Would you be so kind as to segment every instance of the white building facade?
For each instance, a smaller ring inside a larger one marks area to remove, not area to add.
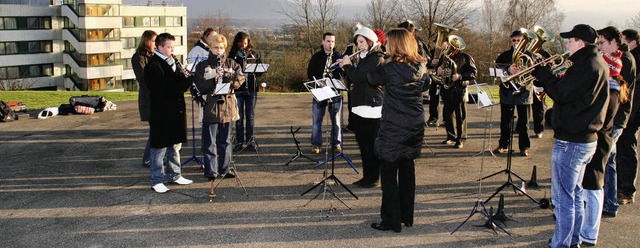
[[[166,4],[155,5],[150,2],[141,6],[123,5],[121,0],[54,0],[50,3],[36,5],[27,3],[15,4],[0,4],[0,81],[17,81],[32,89],[65,90],[119,90],[136,91],[137,87],[130,60],[140,40],[141,34],[146,30],[153,30],[157,33],[170,33],[176,37],[176,47],[174,52],[180,61],[186,58],[187,48],[186,7]]]

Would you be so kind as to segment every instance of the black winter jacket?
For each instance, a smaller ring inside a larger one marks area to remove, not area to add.
[[[371,106],[373,107],[382,105],[382,87],[378,85],[373,85],[368,83],[369,81],[367,77],[368,73],[372,71],[384,62],[384,55],[380,50],[380,48],[376,48],[371,51],[368,54],[364,59],[361,59],[357,66],[350,64],[344,66],[344,70],[348,79],[352,81],[351,97],[350,99],[352,107],[359,106]]]
[[[621,51],[623,51],[622,60],[623,65],[621,75],[628,84],[629,86],[629,101],[623,104],[620,104],[620,106],[614,120],[614,127],[625,128],[630,118],[633,109],[638,109],[637,107],[640,103],[634,99],[635,97],[636,87],[638,87],[637,82],[638,73],[637,66],[637,60],[640,52],[638,48],[634,49],[635,55],[628,51],[628,47],[623,44],[620,48]]]
[[[308,76],[308,80],[310,81],[314,79],[314,76],[316,79],[320,79],[324,77],[323,75],[325,70],[326,63],[328,55],[324,51],[321,46],[321,50],[314,54],[310,60],[308,66],[307,74]],[[340,54],[334,49],[331,54],[332,58],[331,59],[331,63],[335,63],[337,59],[341,58]],[[333,78],[339,79],[343,69],[335,69],[332,73]]]
[[[510,82],[499,83],[499,89],[500,101],[502,104],[515,105],[525,105],[533,103],[532,92],[532,86],[528,85],[525,87],[520,87],[519,89],[520,93],[516,93],[516,91]],[[503,70],[508,73],[508,69],[513,63],[512,55],[513,56],[514,49],[512,46],[511,49],[503,52],[498,56],[495,62],[497,67]],[[509,87],[505,87],[506,84]]]
[[[382,161],[393,162],[398,160],[415,159],[420,155],[425,128],[424,111],[422,101],[422,92],[423,84],[426,73],[426,64],[414,65],[392,61],[386,64],[381,65],[368,74],[369,83],[375,86],[383,86],[383,96],[382,117],[380,121],[378,136],[375,142],[375,148],[376,154]]]
[[[589,143],[597,140],[596,132],[602,128],[609,99],[608,81],[609,75],[608,66],[594,45],[587,45],[567,58],[573,64],[567,70],[563,77],[558,77],[552,74],[549,67],[537,67],[532,73],[538,80],[535,84],[540,87],[544,87],[546,92],[554,101],[551,123],[555,133],[554,137],[560,140],[579,143]]]
[[[152,147],[157,148],[162,148],[187,141],[187,133],[185,103],[184,94],[191,85],[192,77],[186,78],[182,73],[181,66],[177,65],[175,72],[166,61],[157,55],[153,55],[145,68],[145,81],[150,91],[150,97],[151,101],[150,110],[150,142]]]
[[[145,81],[144,70],[150,59],[154,53],[150,51],[145,49],[144,51],[138,51],[132,56],[131,60],[133,69],[136,79],[138,83],[138,104],[139,110],[140,120],[148,122],[150,119],[150,92]]]

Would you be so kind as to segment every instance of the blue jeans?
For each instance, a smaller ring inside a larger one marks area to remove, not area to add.
[[[613,127],[612,132],[612,136],[613,142],[611,150],[605,169],[605,179],[604,190],[604,207],[603,211],[612,214],[617,214],[619,206],[617,202],[617,180],[616,159],[617,149],[616,144],[618,139],[622,133],[623,129],[618,127]]]
[[[588,242],[596,245],[600,225],[602,209],[602,204],[604,195],[604,191],[602,189],[596,190],[589,190],[585,189],[583,192],[583,198],[585,202],[584,217],[582,225],[580,232],[580,242]]]
[[[312,104],[312,131],[311,142],[313,146],[318,147],[322,147],[322,123],[326,108],[328,104],[328,101],[317,102],[314,98]],[[331,118],[332,126],[332,138],[331,145],[335,146],[341,144],[342,134],[340,126],[341,119],[339,118],[341,113],[342,101],[342,97],[335,97],[332,101],[331,105],[328,110]]]
[[[583,194],[582,182],[586,165],[591,159],[597,146],[597,142],[585,143],[577,143],[560,140],[556,140],[552,152],[552,201],[555,205],[554,212],[556,219],[554,234],[550,246],[553,247],[569,247],[580,242],[580,233],[584,211]]]
[[[165,174],[172,181],[176,180],[181,176],[180,157],[180,150],[182,145],[183,144],[179,143],[172,146],[161,148],[150,148],[151,163],[150,167],[151,179],[151,185],[153,186],[160,183],[163,183]],[[163,162],[166,154],[166,160],[167,166],[163,168]]]
[[[216,177],[220,174],[224,174],[227,170],[232,156],[231,137],[231,132],[230,123],[219,123],[203,122],[202,127],[202,149],[204,156],[204,176],[210,178]]]
[[[143,155],[142,162],[143,166],[149,166],[151,162],[151,150],[150,137],[148,137]]]
[[[235,122],[236,132],[236,143],[241,144],[246,141],[248,142],[252,140],[254,133],[254,111],[257,100],[257,92],[253,91],[249,91],[247,95],[236,95],[237,99],[237,104],[239,111],[239,119]],[[245,131],[245,126],[246,128],[246,134]]]

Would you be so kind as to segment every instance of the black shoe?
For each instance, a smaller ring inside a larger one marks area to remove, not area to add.
[[[363,188],[372,188],[377,187],[377,183],[375,182],[364,182],[358,185],[359,186]]]
[[[405,221],[402,221],[406,227],[412,227],[413,225],[413,221],[407,221],[409,222]]]
[[[521,150],[520,153],[521,156],[526,156],[524,157],[529,156],[528,150],[524,149],[526,150]]]
[[[402,227],[400,226],[394,228],[389,226],[384,225],[382,222],[375,222],[377,223],[372,223],[371,226],[373,228],[382,231],[392,230],[395,232],[399,233],[402,231]]]
[[[216,177],[207,177],[208,179],[208,181],[215,181]]]
[[[363,178],[351,184],[355,185],[360,186],[360,185],[365,183],[367,181]]]
[[[427,125],[430,127],[434,127],[438,126],[437,119],[432,119],[428,121],[427,120]]]
[[[582,247],[592,247],[596,246],[596,245],[592,243],[586,242],[583,241],[580,245]]]
[[[233,152],[238,152],[242,150],[243,149],[243,145],[241,144],[236,144],[233,148]]]
[[[455,144],[455,148],[456,148],[460,149],[464,147],[463,143],[461,142],[456,142]]]
[[[615,213],[611,213],[604,211],[602,213],[602,217],[609,218],[613,218],[617,216],[617,214]]]

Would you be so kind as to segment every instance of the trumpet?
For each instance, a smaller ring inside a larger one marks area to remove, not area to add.
[[[350,60],[354,57],[360,54],[361,53],[367,51],[365,50],[360,50],[356,51],[356,52],[352,54],[347,56]],[[331,64],[330,64],[327,69],[329,69],[329,70],[334,67],[338,65],[341,62],[335,62]]]
[[[557,54],[543,60],[523,69],[516,73],[512,75],[500,77],[502,82],[509,82],[516,79],[521,78],[525,78],[519,81],[527,82],[531,82],[535,79],[530,74],[534,71],[536,67],[547,64],[551,63],[551,68],[552,72],[556,73],[556,74],[560,72],[565,69],[566,65],[565,64],[565,56],[569,54],[569,51],[562,54]],[[559,63],[555,61],[560,60]],[[520,86],[526,86],[525,84]]]

